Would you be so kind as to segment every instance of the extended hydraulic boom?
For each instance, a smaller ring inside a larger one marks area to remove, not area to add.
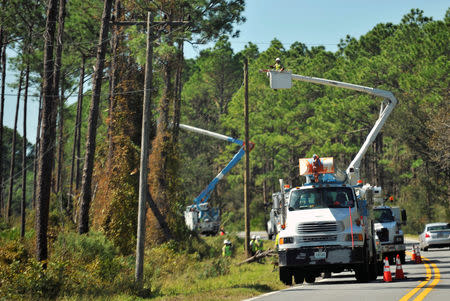
[[[287,89],[292,87],[292,80],[295,80],[312,83],[342,88],[361,92],[376,96],[382,97],[386,100],[381,105],[380,113],[378,118],[359,151],[346,170],[349,182],[352,185],[356,185],[359,178],[359,168],[362,160],[369,147],[376,137],[385,123],[388,117],[397,103],[397,100],[391,92],[384,90],[363,86],[342,82],[331,80],[294,74],[287,72],[282,72],[271,70],[266,70],[270,78],[270,87],[274,89]]]
[[[185,215],[186,225],[192,230],[205,233],[217,233],[220,225],[219,209],[209,207],[207,202],[212,192],[217,184],[241,159],[245,153],[244,142],[241,140],[206,130],[183,124],[179,124],[179,127],[184,130],[201,134],[240,145],[241,147],[231,160],[208,185],[194,200],[192,205],[188,206]],[[249,152],[253,149],[254,145],[253,143],[249,143]]]

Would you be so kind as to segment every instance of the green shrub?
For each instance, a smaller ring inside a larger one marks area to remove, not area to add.
[[[0,265],[3,264],[11,264],[14,262],[23,262],[27,261],[28,257],[30,256],[28,251],[23,244],[18,240],[6,240],[1,244],[0,249]]]
[[[65,272],[65,265],[60,263],[49,263],[48,268],[44,270],[41,264],[32,258],[25,263],[15,261],[9,265],[1,269],[0,274],[1,283],[0,288],[0,297],[4,297],[8,299],[23,299],[24,297],[28,299],[51,298],[55,298],[64,286],[65,279],[67,279]]]
[[[206,279],[214,277],[216,277],[228,274],[230,271],[230,266],[231,264],[229,259],[227,258],[220,257],[216,259],[214,259],[210,262],[205,263],[201,272],[199,276],[200,279]]]
[[[66,259],[74,259],[81,260],[87,263],[90,263],[99,258],[103,260],[110,260],[116,256],[118,252],[114,245],[102,234],[98,232],[93,232],[83,235],[71,232],[72,233],[63,233],[59,235],[54,245],[54,256]]]

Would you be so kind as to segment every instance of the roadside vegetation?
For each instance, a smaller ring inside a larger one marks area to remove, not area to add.
[[[272,91],[265,74],[260,72],[280,57],[286,69],[295,73],[353,83],[391,91],[400,102],[361,163],[361,177],[364,182],[383,187],[386,199],[393,195],[392,205],[406,209],[409,219],[404,231],[414,234],[427,222],[450,220],[449,116],[450,8],[437,20],[428,17],[419,9],[411,9],[398,24],[380,23],[359,38],[343,35],[336,52],[329,51],[323,46],[309,46],[297,40],[287,48],[275,37],[263,52],[258,49],[257,41],[249,42],[242,51],[235,52],[230,41],[239,34],[236,25],[244,22],[245,0],[166,0],[144,1],[102,0],[50,0],[46,1],[4,0],[0,2],[0,34],[1,78],[17,75],[16,81],[8,87],[16,98],[16,112],[1,112],[19,116],[27,100],[40,101],[39,123],[35,133],[19,135],[16,123],[12,130],[0,125],[0,299],[130,300],[144,298],[203,300],[240,299],[283,287],[269,258],[263,263],[235,266],[244,258],[243,241],[229,236],[235,247],[233,259],[221,258],[222,237],[195,237],[185,226],[183,212],[238,151],[237,146],[181,131],[177,124],[183,123],[241,139],[244,135],[243,108],[244,95],[242,66],[245,58],[249,63],[249,135],[255,146],[250,155],[250,222],[252,230],[264,230],[268,218],[272,192],[278,192],[280,177],[294,188],[304,181],[298,175],[298,159],[314,155],[334,157],[339,167],[344,168],[359,149],[379,112],[379,100],[368,95],[297,82],[290,90]],[[154,17],[151,89],[150,138],[148,189],[154,206],[146,212],[144,288],[136,288],[134,276],[144,87],[147,32],[144,25],[148,11]],[[241,161],[220,181],[211,195],[210,203],[221,210],[222,225],[228,233],[244,230],[243,165]],[[184,44],[215,43],[191,59],[184,58]],[[0,90],[3,109],[6,88]],[[144,23],[128,26],[136,20]],[[35,145],[28,142],[36,136]]]
[[[3,224],[0,233],[0,300],[22,299],[93,300],[137,300],[150,298],[157,300],[239,300],[286,287],[278,279],[278,270],[273,264],[277,258],[267,258],[260,263],[236,265],[245,259],[242,240],[233,235],[210,237],[202,237],[192,236],[184,242],[168,242],[147,250],[145,254],[144,284],[143,289],[136,288],[134,282],[135,256],[122,256],[118,249],[102,233],[93,231],[86,235],[81,236],[68,229],[62,229],[55,234],[50,245],[51,253],[46,270],[42,270],[42,265],[30,255],[34,253],[33,230],[24,239],[20,239],[19,227],[6,228]],[[232,241],[234,247],[232,258],[223,258],[221,254],[224,237]],[[273,247],[273,242],[267,241],[267,247]]]

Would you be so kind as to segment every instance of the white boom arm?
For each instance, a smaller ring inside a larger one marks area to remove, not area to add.
[[[318,84],[353,90],[376,96],[382,97],[388,101],[386,107],[382,102],[379,118],[378,118],[359,151],[346,170],[351,185],[355,185],[359,178],[359,168],[363,157],[385,123],[388,117],[397,103],[397,100],[391,92],[384,90],[368,87],[342,82],[319,78],[293,74],[289,72],[270,71],[268,73],[270,77],[270,86],[274,89],[282,89],[291,88],[292,84],[292,80],[296,80]]]

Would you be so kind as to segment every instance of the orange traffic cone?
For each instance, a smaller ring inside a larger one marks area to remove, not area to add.
[[[416,257],[415,259],[415,263],[422,263],[420,251],[420,249],[421,248],[417,247]]]
[[[404,273],[402,268],[400,259],[399,254],[397,254],[396,259],[396,266],[395,279],[398,280],[405,279]]]
[[[416,263],[416,251],[415,253],[416,246],[414,245],[413,244],[412,251],[411,259],[413,263]]]
[[[383,281],[386,282],[391,282],[392,280],[392,276],[390,270],[389,262],[388,257],[386,257],[384,262],[385,262],[384,268]]]

